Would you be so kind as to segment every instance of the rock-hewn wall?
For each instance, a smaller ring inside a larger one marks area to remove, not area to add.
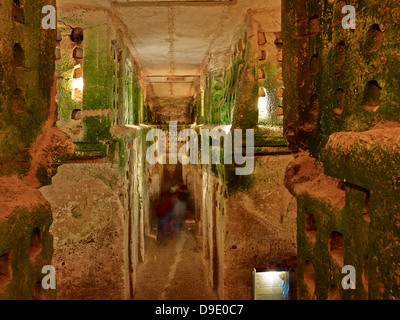
[[[53,211],[54,221],[51,227],[51,232],[54,237],[54,254],[52,263],[56,270],[58,289],[58,299],[123,299],[128,275],[124,266],[127,259],[127,252],[125,248],[124,229],[125,218],[123,205],[120,200],[119,194],[123,194],[121,178],[111,164],[103,163],[72,163],[61,166],[57,174],[53,177],[51,186],[47,186],[40,189],[45,198],[50,202]]]
[[[196,219],[198,223],[198,231],[203,238],[203,257],[209,285],[217,291],[220,298],[227,299],[252,299],[252,269],[257,268],[267,268],[268,261],[272,259],[283,260],[296,257],[296,205],[294,197],[286,190],[283,183],[286,166],[292,159],[282,132],[282,116],[280,108],[282,100],[281,56],[282,42],[280,38],[280,26],[266,21],[263,10],[248,12],[242,30],[232,41],[231,61],[225,57],[225,63],[221,64],[217,57],[213,57],[204,73],[203,93],[197,109],[197,124],[205,123],[194,128],[200,133],[202,129],[219,129],[232,134],[234,129],[243,129],[243,153],[245,149],[245,139],[246,129],[254,129],[254,170],[250,175],[238,176],[235,171],[236,164],[208,164],[183,166],[183,174],[193,196],[191,204],[196,210]],[[259,95],[267,100],[266,118],[260,116],[258,101]],[[221,154],[233,151],[220,147]]]
[[[75,149],[68,136],[55,128],[56,107],[55,103],[54,52],[56,41],[56,30],[44,30],[41,26],[42,17],[41,10],[44,5],[55,5],[55,1],[6,1],[0,7],[0,28],[4,31],[0,41],[0,217],[0,299],[55,299],[57,290],[44,290],[41,282],[45,274],[41,273],[44,266],[51,265],[53,250],[53,239],[49,231],[53,219],[50,205],[36,188],[49,183],[49,178],[56,173],[57,167],[70,157]]]
[[[399,286],[398,239],[399,209],[397,205],[399,198],[397,179],[399,153],[397,144],[399,113],[398,103],[399,53],[399,1],[285,1],[283,5],[282,33],[283,45],[285,132],[291,150],[295,153],[296,160],[287,168],[286,185],[297,198],[298,206],[298,291],[300,299],[398,299],[400,295]],[[340,271],[344,265],[353,265],[356,271],[356,290],[343,290],[341,283],[343,276]],[[342,9],[346,4],[354,7],[356,15],[356,29],[346,29],[342,28]]]
[[[217,291],[221,299],[251,299],[252,293],[252,280],[251,271],[255,268],[267,268],[267,262],[271,259],[287,259],[296,256],[296,204],[295,199],[285,188],[283,183],[286,166],[293,158],[289,155],[256,156],[254,173],[250,176],[254,180],[250,187],[245,190],[229,191],[230,185],[221,175],[216,174],[211,165],[200,168],[193,166],[183,166],[183,174],[193,196],[199,233],[203,239],[203,257],[209,285]]]
[[[162,176],[162,166],[148,166],[145,157],[146,143],[140,133],[131,128],[113,128],[112,133],[121,140],[120,150],[115,152],[113,162],[108,158],[89,160],[75,160],[60,167],[59,172],[53,178],[52,185],[39,189],[51,204],[55,221],[51,230],[54,237],[54,255],[53,264],[57,272],[59,299],[130,299],[135,296],[136,284],[136,272],[138,263],[144,261],[145,253],[145,237],[153,233],[152,208],[153,202],[160,195]]]
[[[143,260],[145,255],[144,238],[152,232],[152,200],[158,197],[162,178],[159,166],[149,167],[145,159],[148,143],[145,138],[148,129],[133,124],[146,122],[143,106],[143,96],[139,81],[139,69],[131,54],[131,44],[124,31],[124,25],[108,11],[98,10],[80,10],[63,6],[59,11],[59,24],[56,53],[57,96],[59,116],[57,124],[73,141],[76,149],[72,158],[53,179],[52,185],[41,189],[42,193],[51,204],[55,220],[52,230],[54,237],[54,266],[57,272],[59,299],[131,299],[135,296],[136,269],[139,262]],[[83,88],[75,89],[76,80],[83,81]]]

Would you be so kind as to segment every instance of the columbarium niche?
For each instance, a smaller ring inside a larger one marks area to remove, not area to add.
[[[334,100],[333,111],[335,118],[340,118],[343,112],[345,104],[345,93],[343,89],[340,88],[336,90]]]
[[[24,10],[23,5],[22,5],[20,0],[14,0],[13,2],[13,6],[12,13],[13,21],[19,24],[23,24],[25,23]]]
[[[341,233],[334,231],[330,233],[329,238],[329,251],[331,256],[334,260],[339,266],[343,266],[344,262],[344,246],[343,237]]]
[[[35,259],[40,253],[42,249],[42,239],[41,235],[40,228],[35,228],[32,233],[31,237],[30,244],[29,256],[31,261],[34,261]]]
[[[15,115],[16,114],[17,115],[22,113],[24,110],[26,102],[24,93],[20,89],[16,89],[14,92],[12,102],[12,109]]]
[[[13,52],[13,57],[14,65],[17,67],[24,67],[25,59],[24,51],[21,45],[21,44],[18,43],[14,45]]]
[[[305,218],[305,231],[307,239],[310,243],[314,245],[316,241],[317,230],[317,226],[315,220],[314,215],[310,213],[306,213]]]
[[[341,297],[339,291],[337,287],[333,285],[331,285],[328,292],[328,300],[341,300]]]
[[[78,67],[74,69],[73,73],[72,92],[72,96],[74,100],[82,100],[84,82],[83,77],[83,70],[79,67]]]
[[[73,27],[70,36],[71,41],[79,45],[83,42],[84,38],[84,32],[82,28],[78,27],[74,28]]]
[[[0,292],[1,292],[3,288],[7,286],[11,281],[12,276],[11,261],[11,254],[12,253],[8,252],[0,256]]]
[[[378,110],[379,109],[381,90],[383,89],[378,85],[377,81],[373,80],[373,81],[368,82],[365,88],[363,100],[363,107],[366,111],[370,112],[374,112]]]
[[[367,33],[366,38],[364,45],[364,53],[366,54],[370,54],[376,52],[381,48],[384,38],[383,34],[378,24],[372,24]]]
[[[311,261],[307,260],[304,264],[304,271],[303,269],[304,277],[304,282],[308,290],[308,292],[311,298],[313,297],[315,290],[315,273],[313,265]]]

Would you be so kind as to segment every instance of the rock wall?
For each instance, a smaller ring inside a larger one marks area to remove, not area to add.
[[[0,184],[0,267],[0,299],[4,300],[29,299],[39,300],[56,299],[56,290],[51,289],[47,290],[43,289],[41,281],[45,275],[41,273],[43,267],[51,264],[53,253],[53,238],[49,231],[53,219],[50,205],[36,189],[29,186],[16,177],[0,177]]]
[[[267,262],[272,259],[285,260],[296,256],[296,200],[285,188],[283,183],[286,166],[294,159],[289,155],[256,156],[254,173],[248,178],[252,180],[251,187],[240,189],[240,185],[233,186],[217,172],[212,169],[212,165],[199,167],[191,165],[183,167],[183,176],[193,197],[191,206],[196,208],[196,219],[199,233],[203,240],[203,255],[208,284],[217,291],[221,299],[247,300],[252,298],[252,271],[255,267],[268,269]]]
[[[120,20],[107,10],[78,9],[74,7],[64,6],[59,9],[56,55],[57,99],[59,116],[57,124],[74,142],[75,151],[73,156],[54,178],[52,185],[41,189],[42,193],[51,204],[55,220],[52,230],[55,239],[53,264],[57,272],[60,299],[130,299],[135,296],[136,272],[138,263],[144,259],[145,253],[144,238],[153,232],[152,201],[159,196],[162,177],[160,166],[148,167],[145,159],[148,143],[145,138],[149,129],[134,124],[146,122],[147,114],[143,107],[143,91],[139,82],[140,70],[132,55],[132,45]]]
[[[268,269],[270,260],[296,260],[296,205],[294,197],[286,190],[283,183],[286,166],[293,160],[287,147],[282,128],[282,94],[283,90],[281,65],[282,59],[282,41],[280,37],[280,26],[265,18],[265,10],[249,10],[241,29],[232,40],[230,56],[227,52],[222,60],[221,55],[212,55],[208,64],[203,73],[202,94],[198,102],[196,130],[200,134],[203,129],[218,129],[232,135],[234,129],[242,129],[243,136],[243,153],[246,146],[246,129],[254,130],[254,145],[250,148],[254,153],[254,170],[249,175],[239,176],[235,171],[237,164],[218,163],[184,166],[183,173],[192,195],[191,205],[195,210],[199,233],[203,239],[203,257],[209,285],[218,292],[219,297],[223,299],[252,299],[252,272],[254,268]],[[259,98],[265,98],[265,115],[260,112]],[[221,145],[216,151],[222,155],[233,152]]]
[[[128,263],[125,236],[125,214],[123,205],[120,200],[119,195],[123,196],[122,182],[117,170],[107,163],[70,163],[60,167],[57,174],[52,178],[52,185],[41,188],[41,192],[50,203],[53,210],[54,221],[51,227],[51,232],[54,237],[54,254],[52,263],[56,270],[58,290],[58,299],[90,299],[124,299],[126,294],[125,289],[128,285],[128,275],[124,266]]]
[[[148,166],[145,160],[145,149],[147,145],[140,135],[134,139],[135,131],[131,129],[120,130],[113,128],[112,133],[122,141],[119,152],[115,152],[113,162],[106,158],[95,160],[74,160],[62,166],[50,185],[40,189],[43,195],[51,204],[55,221],[51,230],[54,237],[54,253],[53,264],[57,271],[58,299],[91,299],[96,300],[109,299],[116,300],[133,298],[136,293],[136,278],[138,263],[143,262],[145,255],[145,238],[153,234],[154,223],[152,207],[155,199],[160,196],[162,177],[162,166]]]
[[[116,126],[134,125],[147,122],[147,110],[144,106],[143,90],[140,81],[140,69],[132,54],[132,45],[127,36],[124,26],[111,12],[103,10],[78,9],[74,7],[62,6],[59,11],[58,22],[58,34],[56,68],[58,93],[57,98],[59,117],[57,124],[62,130],[70,135],[76,146],[75,157],[104,157],[110,155],[114,147],[115,139],[110,133],[111,127]]]
[[[55,5],[55,1],[8,1],[0,5],[1,29],[5,31],[0,40],[0,193],[0,299],[56,299],[56,289],[43,289],[41,281],[45,275],[41,273],[43,267],[51,264],[53,252],[53,238],[49,231],[53,219],[50,206],[37,189],[41,186],[47,184],[59,166],[73,154],[74,148],[69,137],[54,126],[56,117],[54,66],[54,51],[56,43],[56,30],[44,30],[41,26],[42,17],[41,10],[44,5]]]
[[[397,106],[399,98],[398,66],[398,1],[362,1],[346,3],[342,1],[285,1],[283,3],[282,31],[283,47],[283,62],[285,134],[296,159],[288,168],[286,176],[286,185],[297,198],[298,208],[298,293],[300,299],[399,299],[398,229],[399,208],[395,203],[399,201],[397,181],[398,163],[398,144],[394,137],[398,135],[399,110]],[[352,265],[356,272],[356,290],[346,290],[340,285],[344,276],[341,272],[343,265]],[[346,4],[354,7],[356,15],[356,29],[344,29],[342,9]]]
[[[293,159],[291,155],[270,155],[255,158],[255,169],[253,173],[254,181],[251,188],[243,192],[230,193],[227,201],[226,210],[225,239],[224,243],[225,259],[224,281],[225,285],[224,292],[224,297],[228,299],[242,299],[247,300],[252,298],[252,281],[251,272],[254,268],[259,269],[268,269],[270,260],[289,260],[297,256],[297,227],[296,223],[297,213],[296,199],[286,190],[283,183],[286,167]]]
[[[157,97],[157,98],[147,99],[151,113],[149,116],[149,122],[153,124],[167,124],[171,121],[177,121],[178,124],[189,124],[194,122],[195,116],[195,109],[196,111],[194,100],[192,97],[188,98],[172,99],[174,98],[164,98]]]

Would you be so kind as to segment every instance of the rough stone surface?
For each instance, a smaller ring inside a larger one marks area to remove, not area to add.
[[[284,188],[283,181],[286,165],[292,160],[291,155],[285,156],[275,156],[257,157],[253,176],[255,180],[251,187],[234,193],[229,192],[223,180],[211,172],[184,166],[184,172],[190,192],[194,194],[194,202],[192,206],[197,209],[196,214],[199,224],[199,232],[203,239],[203,261],[209,285],[217,291],[220,299],[251,299],[252,290],[251,275],[253,268],[263,267],[271,258],[284,259],[296,256],[296,203],[294,197]],[[213,202],[213,206],[206,205]]]
[[[36,189],[41,186],[47,184],[56,171],[58,166],[70,157],[74,149],[69,137],[55,127],[56,107],[54,98],[56,94],[54,70],[56,31],[41,28],[41,8],[45,5],[55,5],[55,1],[42,1],[30,2],[28,6],[19,1],[1,3],[0,9],[0,28],[5,31],[0,40],[0,252],[0,299],[30,299],[39,300],[56,298],[56,289],[44,290],[40,282],[44,276],[41,272],[43,267],[51,264],[53,252],[53,239],[48,230],[53,220],[50,205]]]
[[[117,178],[109,164],[67,164],[60,167],[50,186],[44,187],[40,190],[53,207],[54,222],[51,227],[51,231],[54,237],[54,248],[53,264],[57,271],[58,299],[124,299],[124,284],[127,276],[123,268],[126,257],[126,248],[124,248],[124,211],[117,192],[109,185],[118,185]]]
[[[398,244],[397,230],[399,211],[398,205],[399,197],[397,180],[399,155],[398,143],[399,111],[397,107],[399,87],[398,82],[399,28],[398,1],[370,2],[353,3],[357,16],[355,30],[346,30],[342,26],[344,0],[327,2],[317,0],[306,2],[283,1],[282,21],[284,100],[284,131],[291,150],[295,153],[295,161],[287,168],[286,185],[296,195],[298,207],[298,291],[300,299],[399,299],[399,281]],[[341,283],[343,265],[353,265],[356,270],[356,290],[343,290]]]

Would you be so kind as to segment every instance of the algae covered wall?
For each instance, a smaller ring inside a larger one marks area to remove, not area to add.
[[[1,29],[5,31],[0,41],[0,190],[0,299],[56,299],[56,289],[45,290],[42,285],[42,280],[46,274],[41,272],[43,267],[51,265],[53,253],[53,238],[49,231],[53,219],[50,205],[36,189],[49,182],[48,177],[54,174],[59,166],[73,154],[74,147],[68,136],[55,127],[56,120],[54,63],[56,39],[56,30],[43,30],[42,25],[42,7],[46,5],[55,5],[55,1],[6,1],[0,7]]]
[[[284,0],[282,15],[283,62],[285,135],[296,159],[288,168],[286,176],[286,185],[297,198],[298,206],[298,259],[299,299],[399,299],[399,244],[398,239],[399,209],[397,205],[400,196],[397,183],[398,163],[398,152],[399,86],[398,80],[399,48],[399,1],[290,1]],[[356,288],[344,290],[341,283],[344,276],[341,272],[344,265],[354,266],[356,273]],[[355,29],[344,29],[342,23],[348,12],[341,9],[346,5],[351,5],[355,9],[356,21]]]
[[[1,130],[0,149],[0,175],[7,175],[16,174],[23,175],[29,173],[31,157],[29,151],[30,147],[40,132],[45,120],[49,117],[51,88],[53,83],[55,34],[54,30],[45,30],[41,28],[41,9],[43,5],[42,1],[35,2],[27,1],[18,5],[9,1],[1,5],[1,30],[7,30],[1,38],[1,59],[0,68],[1,80],[0,93],[1,109],[0,126]],[[55,5],[55,1],[51,1],[49,4]]]
[[[3,300],[29,299],[38,300],[56,299],[56,290],[51,289],[45,290],[42,286],[42,280],[45,275],[41,272],[44,266],[51,265],[53,253],[53,238],[49,231],[50,226],[53,220],[50,204],[44,199],[36,189],[30,187],[16,177],[0,177],[0,184],[1,192],[0,203],[0,297]]]
[[[219,56],[211,56],[203,72],[201,87],[202,87],[202,93],[198,100],[197,109],[197,124],[211,124],[215,125],[224,124],[232,124],[234,116],[235,108],[238,104],[238,93],[239,85],[242,81],[248,69],[249,59],[249,52],[248,23],[246,23],[238,36],[232,40],[231,50],[226,56],[221,63]]]
[[[53,264],[57,272],[58,286],[58,299],[113,299],[133,299],[136,293],[136,278],[138,263],[144,261],[145,253],[145,239],[151,232],[152,201],[158,197],[160,192],[160,169],[156,166],[147,166],[144,149],[147,143],[143,141],[143,135],[128,129],[122,132],[112,128],[113,134],[118,135],[122,142],[120,146],[123,150],[123,160],[117,151],[113,160],[93,161],[76,161],[63,165],[53,179],[52,185],[41,188],[40,191],[51,204],[53,209],[54,221],[51,230],[54,237],[54,253]]]
[[[52,206],[54,221],[51,230],[54,237],[54,252],[53,265],[57,271],[58,289],[58,299],[133,299],[136,294],[136,280],[138,263],[145,261],[145,240],[152,232],[152,205],[154,200],[158,198],[161,190],[162,173],[160,167],[148,165],[145,157],[149,144],[145,139],[148,129],[137,127],[111,127],[111,135],[119,141],[115,149],[108,157],[76,158],[61,166],[52,180],[52,185],[43,187],[39,190]]]
[[[171,121],[176,121],[179,125],[184,124],[190,124],[194,122],[196,113],[195,97],[182,98],[154,97],[149,99],[148,97],[147,102],[149,106],[149,114],[148,119],[149,123],[158,125],[167,124]]]
[[[239,176],[235,171],[237,164],[218,163],[200,164],[183,166],[183,177],[193,195],[192,205],[195,209],[198,232],[202,238],[204,267],[206,271],[208,285],[217,291],[219,298],[224,299],[248,300],[252,298],[252,272],[253,268],[268,269],[270,261],[296,261],[296,201],[283,184],[286,166],[293,160],[284,137],[282,128],[283,118],[281,112],[283,86],[282,79],[280,26],[268,24],[265,19],[265,11],[249,11],[242,27],[232,41],[230,56],[226,52],[224,58],[212,54],[202,76],[202,92],[197,105],[197,121],[193,127],[200,135],[202,130],[210,130],[217,129],[233,135],[233,129],[243,129],[243,154],[246,146],[246,129],[254,130],[254,145],[251,149],[254,153],[254,169],[249,175]],[[267,99],[266,118],[260,117],[258,103],[260,91],[264,93],[261,97]],[[210,143],[210,153],[220,153],[223,160],[225,154],[233,150],[226,150],[221,138],[219,147],[214,150]]]
[[[143,99],[143,91],[140,81],[140,68],[131,53],[132,45],[123,31],[125,26],[107,11],[99,10],[80,10],[63,6],[59,12],[58,23],[58,34],[56,67],[58,78],[58,91],[57,100],[59,115],[58,126],[72,137],[77,149],[76,156],[81,157],[106,156],[114,149],[115,140],[110,133],[110,127],[115,126],[133,125],[147,122],[147,110],[144,106]],[[80,80],[83,86],[76,92],[76,85]]]
[[[51,231],[54,237],[54,257],[52,262],[57,274],[58,299],[133,299],[136,293],[136,274],[138,264],[145,256],[145,239],[152,231],[151,217],[153,200],[158,197],[160,190],[161,173],[157,166],[149,167],[145,158],[149,143],[145,140],[149,127],[138,125],[145,123],[147,116],[143,106],[143,93],[139,66],[132,57],[132,45],[124,32],[124,25],[108,11],[61,7],[59,11],[56,54],[56,59],[58,127],[73,140],[75,151],[73,157],[54,175],[50,177],[51,184],[40,189],[41,194],[50,202],[54,217]]]
[[[259,124],[271,126],[282,126],[283,115],[282,110],[282,95],[283,89],[281,64],[282,60],[282,43],[280,34],[280,25],[266,22],[265,17],[265,12],[255,10],[248,13],[243,27],[232,41],[230,52],[225,52],[224,58],[216,54],[210,56],[207,66],[203,71],[202,95],[197,107],[197,124],[231,124],[236,128],[256,128]],[[265,101],[263,110],[259,111],[258,104],[259,97]]]
[[[183,166],[183,178],[193,196],[193,205],[195,209],[198,234],[202,237],[204,265],[209,286],[217,291],[220,299],[251,299],[252,293],[252,280],[251,271],[255,268],[268,268],[268,262],[273,259],[282,260],[294,259],[296,255],[296,200],[285,188],[283,183],[286,166],[294,159],[290,154],[282,155],[272,153],[268,155],[256,155],[254,172],[249,176],[242,177],[236,176],[231,165],[189,165]]]

